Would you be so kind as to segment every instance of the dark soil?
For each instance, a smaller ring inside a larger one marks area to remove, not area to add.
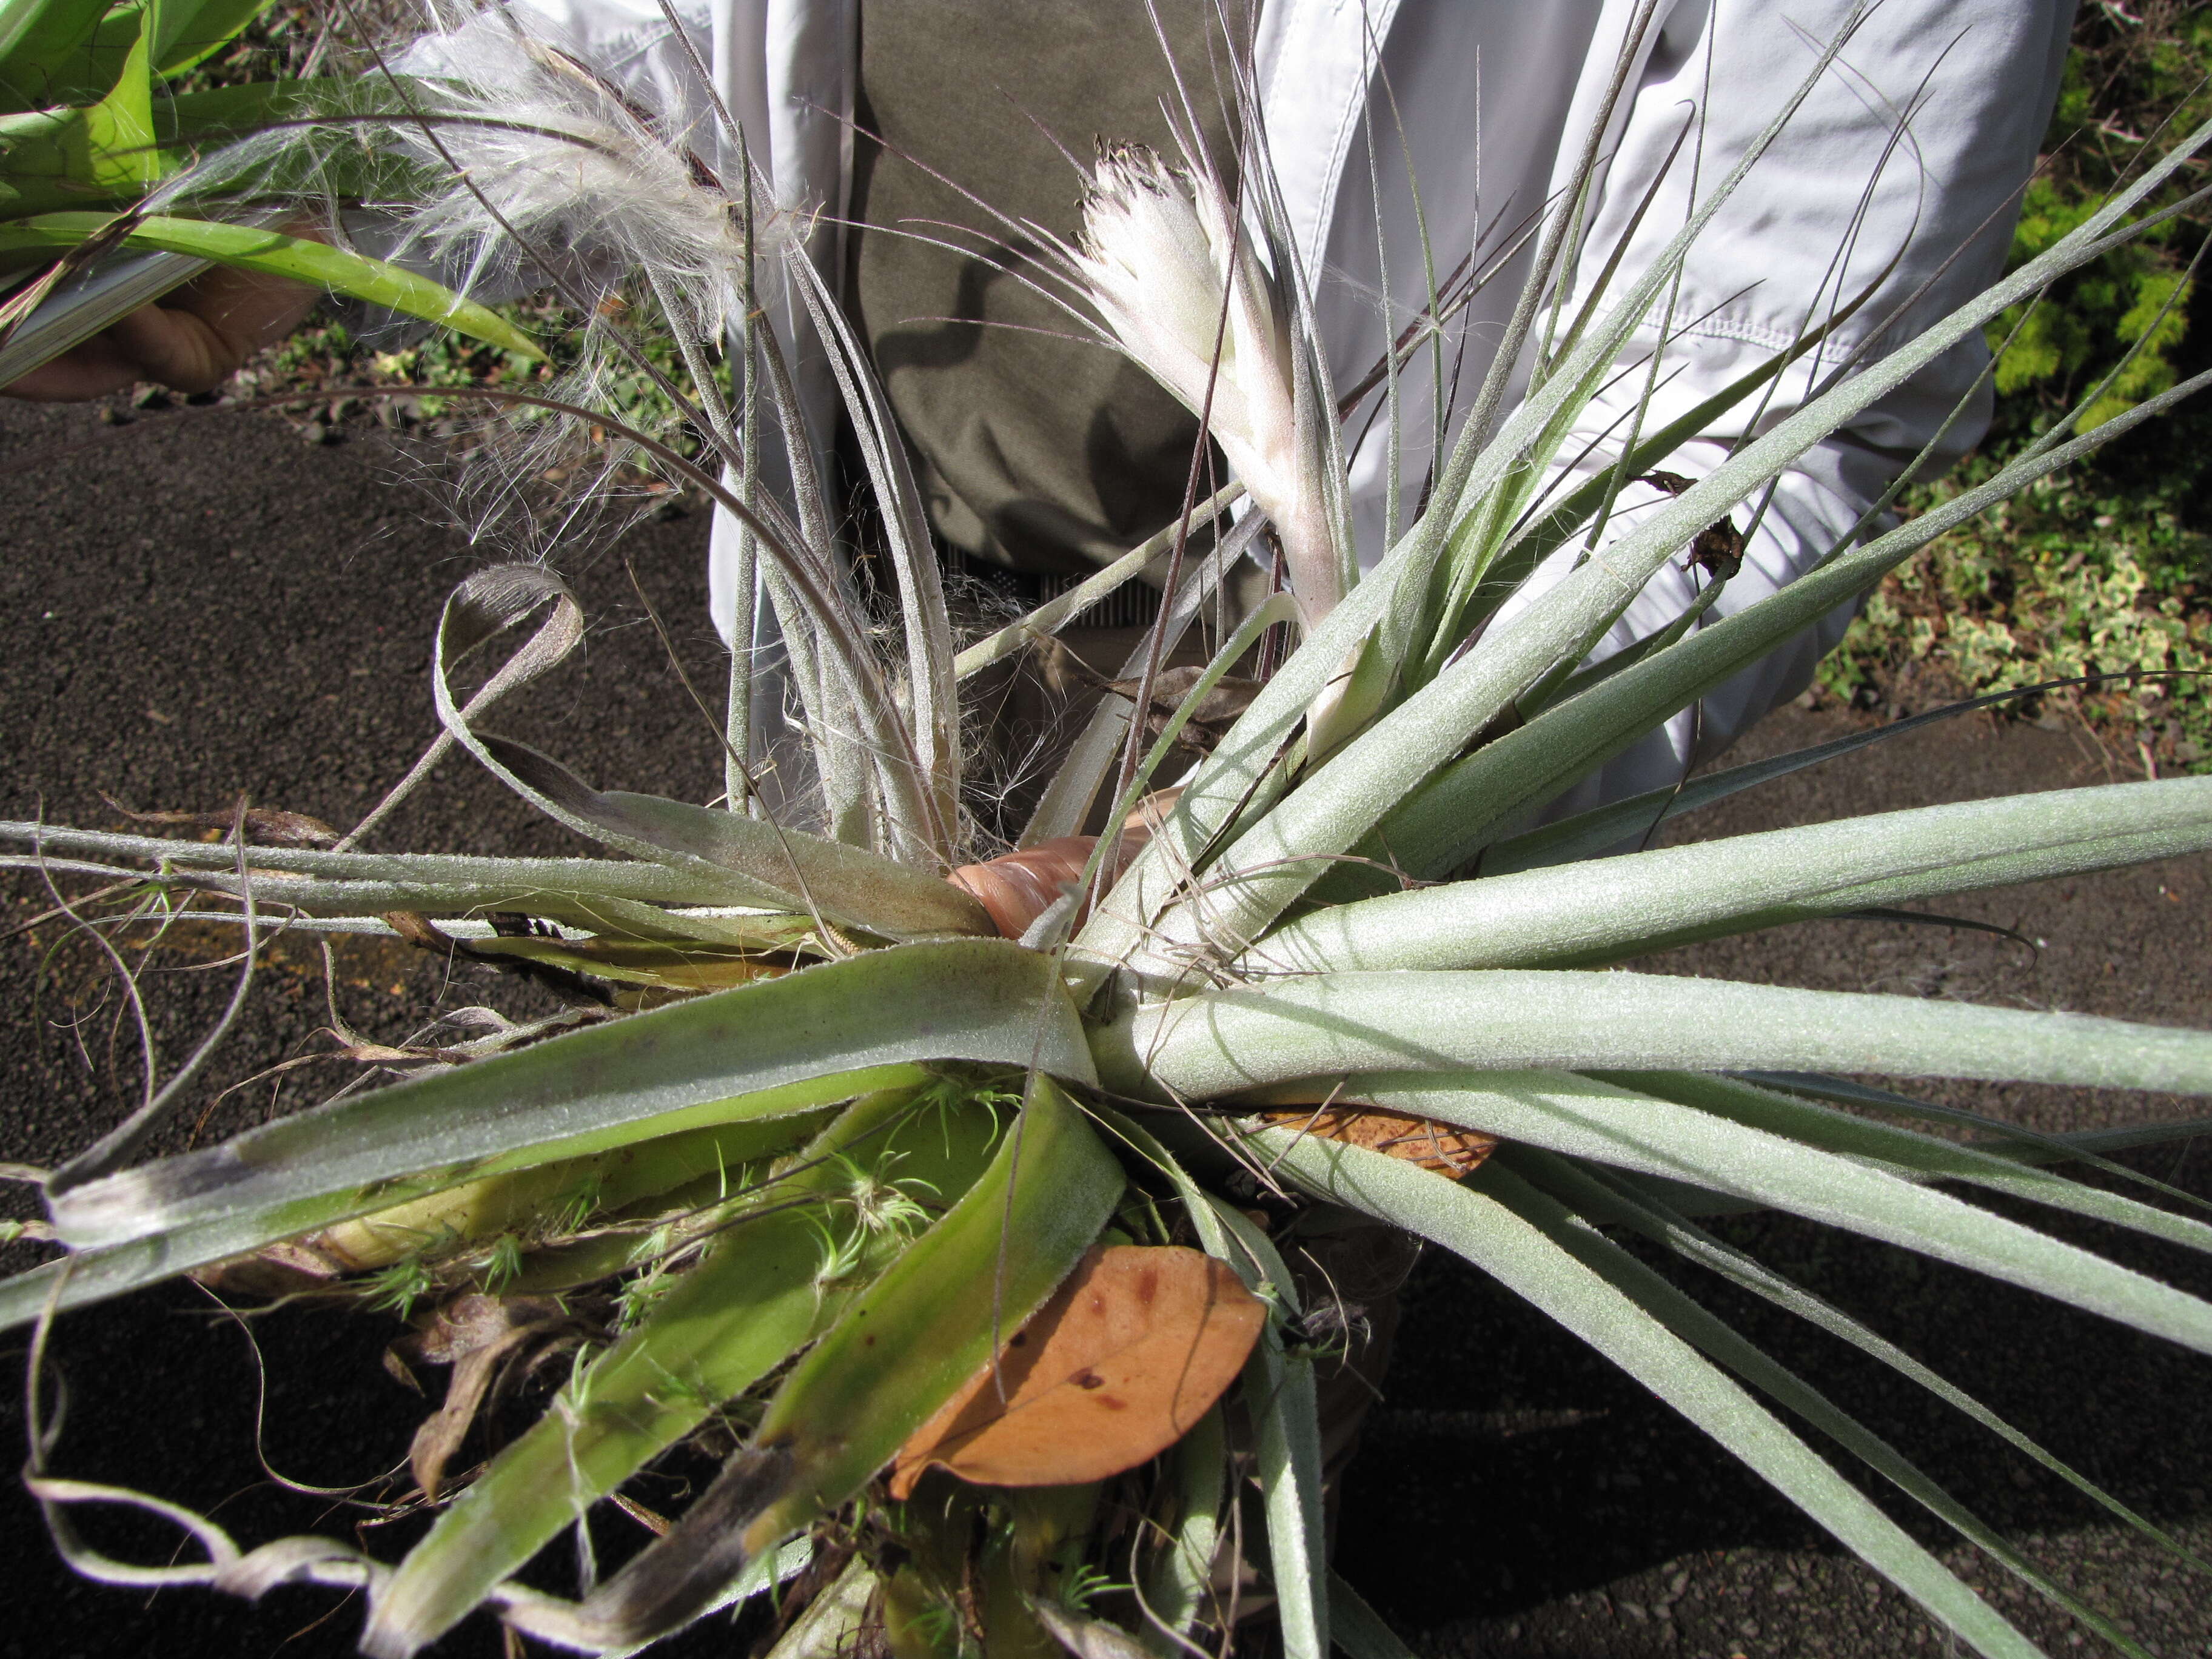
[[[0,707],[9,754],[0,814],[125,828],[114,806],[226,810],[238,794],[345,824],[432,735],[428,643],[446,592],[482,558],[402,477],[413,469],[371,434],[310,448],[278,420],[216,409],[151,412],[111,429],[92,412],[0,404],[8,651],[0,654]],[[1667,1409],[1483,1279],[1433,1257],[1414,1279],[1397,1364],[1346,1490],[1339,1565],[1423,1651],[1443,1655],[1887,1655],[1948,1650],[1942,1633]],[[2212,1554],[2212,1364],[1966,1275],[1777,1217],[1727,1223],[1726,1235],[1875,1326],[2202,1553]],[[2039,953],[1984,933],[1841,921],[1695,948],[1653,965],[1672,971],[2045,1006],[2203,1026],[2212,1006],[2211,860],[1961,898],[1947,908],[2044,940]],[[72,1407],[56,1467],[210,1509],[244,1540],[347,1523],[342,1499],[279,1492],[254,1465],[254,1361],[243,1335],[193,1291],[172,1289],[70,1317],[55,1339]],[[2212,1652],[2212,1599],[2169,1558],[1982,1431],[1845,1348],[1729,1292],[1698,1293],[1905,1450],[2051,1573],[2164,1659]],[[495,721],[603,783],[704,799],[719,786],[714,739],[675,680],[624,560],[713,702],[717,653],[703,622],[703,518],[649,523],[572,577],[596,626],[585,651]],[[253,1608],[199,1591],[127,1591],[85,1583],[58,1565],[33,1508],[12,1485],[0,1502],[9,1595],[0,1658],[349,1653],[360,1613],[325,1591],[285,1589]],[[100,964],[48,925],[0,940],[7,1079],[0,1084],[0,1159],[49,1164],[115,1120],[137,1063],[107,1008],[68,1015]],[[1696,836],[2124,776],[2087,735],[1969,717],[1793,778],[1682,822]],[[266,1459],[292,1481],[335,1488],[395,1464],[425,1405],[380,1371],[376,1322],[295,1313],[266,1322]],[[564,833],[455,760],[380,844],[540,852],[575,851]],[[501,1000],[398,945],[356,942],[339,952],[344,1018],[368,1036],[398,1037],[455,1003]],[[280,942],[276,973],[199,1098],[209,1102],[270,1060],[327,1046],[319,965],[311,950]],[[1944,1097],[2051,1130],[2187,1115],[2185,1102],[1978,1086]],[[231,981],[211,934],[155,998],[158,1050],[172,1066],[219,1011]],[[333,1087],[339,1067],[323,1064],[232,1091],[164,1144],[229,1133]],[[1948,1544],[1945,1553],[2053,1653],[2105,1651],[2104,1644]],[[2209,1294],[2206,1264],[2087,1226],[2053,1230]],[[2138,1168],[2212,1197],[2212,1159],[2185,1145],[2130,1156]],[[1757,750],[1790,749],[1843,730],[1846,715],[1787,710],[1755,735]],[[87,1530],[117,1553],[162,1559],[168,1537],[125,1522]],[[10,1339],[0,1437],[20,1437],[20,1339]],[[496,1630],[476,1620],[437,1650],[494,1656]],[[18,925],[51,902],[33,878],[7,886]],[[680,1650],[730,1653],[727,1630],[707,1626]],[[0,1188],[1,1214],[31,1214],[28,1189]]]

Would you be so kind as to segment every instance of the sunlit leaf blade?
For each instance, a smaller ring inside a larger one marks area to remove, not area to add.
[[[64,1240],[105,1254],[73,1276],[64,1304],[94,1299],[470,1178],[741,1115],[801,1109],[896,1079],[870,1078],[847,1088],[840,1075],[927,1059],[1043,1068],[1085,1082],[1091,1070],[1074,1014],[1044,958],[998,940],[896,947],[655,1011],[274,1122],[222,1146],[158,1162],[54,1195],[50,1203]],[[0,1321],[15,1323],[36,1316],[44,1275],[57,1267],[0,1286]]]
[[[2178,780],[2039,793],[1884,813],[1423,889],[1319,910],[1265,937],[1243,961],[1244,972],[1591,965],[1739,932],[1966,890],[2043,879],[2196,852],[2212,845],[2212,778]]]
[[[1352,1079],[1339,1097],[1480,1130],[1498,1137],[1795,1213],[1986,1273],[2206,1352],[2212,1352],[2212,1304],[2080,1249],[1922,1185],[1895,1168],[1820,1150],[1775,1133],[1593,1079],[1557,1075],[1395,1073]]]
[[[640,1140],[715,1125],[800,1115],[873,1091],[925,1084],[931,1074],[920,1065],[892,1064],[828,1074],[803,1083],[708,1101],[656,1117],[624,1120],[606,1129],[578,1133],[547,1150],[523,1145],[512,1153],[432,1170],[416,1177],[395,1177],[319,1198],[276,1201],[259,1208],[179,1224],[112,1243],[90,1246],[0,1281],[0,1330],[36,1320],[52,1294],[64,1310],[98,1302],[362,1215],[406,1205],[466,1182],[624,1146]]]
[[[1576,1198],[1588,1188],[1561,1160],[1554,1160],[1564,1182],[1548,1195],[1564,1201],[1572,1218],[1568,1228],[1554,1234],[1566,1247],[1680,1337],[1830,1437],[2027,1583],[2136,1659],[2149,1657],[2105,1617],[2063,1590],[2029,1559],[1879,1436],[1644,1264],[1591,1229]]]
[[[1844,1105],[1870,1107],[1887,1115],[1947,1124],[1978,1132],[1977,1147],[2017,1163],[2038,1166],[2077,1160],[2120,1180],[2143,1186],[2179,1203],[2212,1211],[2212,1202],[2102,1155],[2107,1151],[2167,1140],[2185,1139],[2212,1131],[2212,1119],[2179,1120],[2057,1134],[1859,1083],[1808,1073],[1750,1072],[1741,1074],[1743,1080],[1767,1089]]]
[[[1746,1392],[1646,1310],[1610,1271],[1612,1247],[1576,1224],[1564,1207],[1492,1162],[1462,1185],[1362,1149],[1271,1130],[1255,1137],[1275,1166],[1322,1196],[1409,1229],[1460,1255],[1605,1355],[1702,1429],[1980,1653],[2011,1659],[2039,1659],[2039,1650]]]
[[[789,1534],[849,1499],[1050,1293],[1096,1238],[1121,1197],[1124,1177],[1079,1109],[1047,1079],[1038,1077],[983,1176],[866,1289],[783,1380],[754,1436],[670,1534],[649,1547],[599,1590],[556,1620],[540,1610],[520,1627],[572,1646],[612,1647],[678,1627],[704,1609],[724,1583]]]
[[[976,1187],[901,1259],[793,1372],[772,1402],[758,1432],[763,1443],[785,1439],[793,1446],[803,1494],[750,1523],[750,1547],[756,1551],[801,1520],[806,1505],[836,1501],[875,1472],[1051,1293],[1103,1229],[1123,1188],[1121,1171],[1078,1108],[1048,1078],[1033,1080],[1014,1130]]]
[[[250,880],[261,903],[321,915],[377,915],[398,908],[447,916],[514,910],[611,931],[651,926],[678,937],[721,937],[694,929],[710,919],[647,915],[645,906],[721,907],[728,902],[728,884],[718,874],[641,860],[479,857],[472,855],[344,852],[256,847],[248,854]],[[143,860],[156,877],[189,871],[194,884],[214,890],[236,892],[236,850],[225,845],[73,830],[19,821],[0,823],[0,841],[27,844],[36,856]]]
[[[1492,844],[1483,853],[1480,869],[1485,875],[1501,875],[1583,858],[1648,833],[1656,826],[1748,789],[1954,717],[2020,698],[2017,690],[1966,700],[1808,747],[1686,779],[1679,787],[1656,789],[1609,803]]]
[[[1243,1393],[1254,1425],[1257,1474],[1267,1523],[1271,1583],[1278,1596],[1278,1614],[1286,1659],[1326,1659],[1330,1645],[1329,1603],[1322,1591],[1327,1554],[1322,1483],[1322,1464],[1313,1359],[1285,1351],[1279,1333],[1271,1328],[1255,1347],[1245,1370]]]
[[[1431,781],[1394,805],[1372,837],[1373,850],[1410,874],[1427,879],[1458,868],[1487,845],[1498,831],[1837,606],[1855,599],[1944,531],[1973,517],[2212,382],[2209,370],[2134,407],[2094,434],[2022,456],[1990,478],[1861,547],[1838,550],[1828,561],[1765,599],[1691,635],[1442,769]]]
[[[1512,1168],[1561,1198],[1585,1218],[1600,1224],[1624,1226],[1850,1344],[1944,1401],[2190,1565],[2209,1574],[2212,1567],[2174,1538],[2085,1477],[1963,1391],[1844,1312],[1712,1236],[1648,1194],[1632,1190],[1630,1183],[1604,1179],[1588,1168],[1531,1148],[1516,1148],[1504,1152]]]
[[[1633,973],[1500,969],[1449,973],[1412,970],[1333,974],[1254,989],[1231,989],[1145,1006],[1092,1034],[1093,1048],[1108,1085],[1144,1098],[1203,1098],[1303,1077],[1376,1070],[1493,1068],[1820,1069],[1849,1073],[2035,1081],[2193,1093],[2212,1092],[2212,1032],[1867,994],[1827,992]]]
[[[795,1174],[763,1188],[714,1241],[703,1260],[653,1305],[640,1324],[579,1372],[538,1423],[494,1459],[376,1593],[362,1647],[372,1655],[404,1656],[440,1636],[586,1508],[830,1325],[904,1239],[867,1237],[847,1273],[826,1278],[835,1256],[860,1226],[852,1206],[802,1202],[830,1199],[854,1177],[838,1153],[950,1202],[973,1183],[997,1135],[988,1110],[917,1115],[915,1090],[901,1088],[858,1101],[798,1158]]]
[[[1957,1180],[2129,1229],[2188,1249],[2212,1252],[2212,1226],[1987,1152],[1798,1099],[1737,1079],[1703,1073],[1618,1072],[1596,1075],[1644,1093],[1656,1095],[1844,1157],[1878,1160],[1901,1173],[1925,1180]]]
[[[155,131],[152,110],[152,66],[157,8],[149,3],[135,18],[135,35],[113,88],[96,104],[88,108],[80,132],[85,150],[76,162],[83,178],[95,185],[143,185],[160,176],[164,161],[154,148]]]
[[[136,221],[123,239],[132,248],[181,254],[250,271],[302,282],[437,324],[532,360],[544,355],[534,343],[495,313],[425,277],[392,264],[268,229],[159,216]],[[0,252],[21,250],[66,250],[108,228],[112,216],[94,212],[57,212],[0,224]]]

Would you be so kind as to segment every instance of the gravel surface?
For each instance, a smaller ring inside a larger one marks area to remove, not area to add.
[[[92,411],[0,405],[0,517],[11,649],[0,655],[0,706],[9,753],[0,813],[123,828],[115,806],[225,810],[237,794],[347,823],[432,735],[428,644],[444,594],[483,556],[441,520],[405,461],[370,434],[309,447],[278,420],[210,408],[150,412],[110,428]],[[1882,1656],[1948,1651],[1942,1632],[1652,1398],[1475,1275],[1433,1257],[1416,1273],[1397,1363],[1345,1491],[1339,1565],[1423,1652],[1443,1656]],[[1879,1328],[2201,1553],[2212,1555],[2212,1364],[1964,1274],[1773,1216],[1729,1222],[1726,1235]],[[1960,898],[1946,909],[2019,929],[2044,948],[1948,929],[1832,921],[1683,951],[1651,965],[1668,971],[2047,1006],[2203,1026],[2212,1006],[2209,860]],[[342,1498],[278,1491],[255,1473],[252,1350],[194,1291],[173,1288],[65,1321],[55,1346],[73,1390],[60,1467],[214,1510],[245,1539],[343,1523]],[[2164,1659],[2212,1653],[2212,1599],[2172,1560],[2033,1465],[1856,1354],[1731,1292],[1698,1293],[1900,1447],[2063,1583]],[[716,652],[703,627],[703,519],[650,523],[572,576],[595,623],[586,650],[495,722],[605,784],[705,799],[720,769],[711,735],[669,669],[623,556],[712,700]],[[346,1654],[360,1615],[321,1590],[281,1590],[254,1608],[198,1591],[125,1591],[86,1584],[57,1565],[33,1509],[11,1483],[0,1499],[10,1596],[0,1658]],[[2130,775],[2083,735],[1967,718],[1796,776],[1682,822],[1698,836]],[[119,1099],[108,1011],[65,1013],[100,964],[47,926],[0,942],[8,1066],[0,1087],[0,1158],[52,1164],[115,1119]],[[378,1367],[387,1330],[363,1319],[294,1313],[265,1322],[267,1462],[301,1486],[342,1487],[390,1466],[425,1407]],[[265,993],[210,1080],[202,1140],[234,1132],[333,1085],[331,1063],[247,1085],[254,1065],[328,1046],[318,961],[285,941]],[[380,844],[539,852],[574,851],[564,833],[455,760]],[[365,1036],[402,1036],[445,1006],[483,997],[398,945],[357,943],[340,951],[343,1017]],[[1943,1097],[2051,1130],[2188,1114],[2185,1102],[1974,1085]],[[173,1065],[228,996],[228,968],[167,975],[155,1018],[159,1051]],[[1946,1543],[1950,1558],[2053,1653],[2103,1653],[2106,1645]],[[2087,1224],[2055,1231],[2209,1294],[2207,1265]],[[2180,1146],[2130,1156],[2136,1167],[2212,1198],[2212,1153]],[[1790,749],[1848,728],[1844,716],[1784,710],[1745,753]],[[92,1541],[150,1560],[167,1546],[158,1529],[101,1522]],[[439,1654],[496,1655],[497,1631],[478,1619],[440,1644]],[[9,1354],[0,1436],[20,1436],[20,1341]],[[50,902],[32,878],[1,889],[18,925]],[[728,1653],[728,1635],[710,1626],[671,1651]],[[27,1191],[0,1187],[4,1214],[30,1214]]]

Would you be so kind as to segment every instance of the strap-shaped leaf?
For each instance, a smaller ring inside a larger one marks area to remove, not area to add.
[[[1677,1102],[1846,1157],[1876,1159],[1918,1181],[1958,1180],[2146,1234],[2188,1249],[2212,1252],[2212,1226],[1991,1152],[1802,1100],[1735,1078],[1704,1073],[1621,1072],[1599,1074],[1601,1079]]]
[[[1353,1659],[1412,1659],[1412,1651],[1355,1589],[1333,1570],[1328,1578],[1332,1638]]]
[[[529,338],[495,313],[403,267],[270,229],[158,216],[135,221],[122,240],[130,247],[192,257],[240,269],[306,283],[429,321],[531,359],[544,355]],[[0,251],[69,249],[109,228],[113,216],[94,212],[55,212],[0,225]]]
[[[728,890],[720,872],[696,873],[659,863],[604,859],[482,857],[459,854],[377,854],[254,846],[248,854],[251,869],[368,891],[422,894],[440,902],[525,909],[561,896],[706,906],[726,901]],[[236,851],[227,845],[83,830],[26,821],[0,821],[0,842],[20,842],[50,855],[138,860],[157,866],[223,872],[235,868]]]
[[[717,1406],[758,1381],[830,1323],[905,1241],[873,1235],[861,1241],[854,1272],[825,1279],[824,1265],[861,1227],[851,1204],[825,1204],[851,1183],[854,1164],[940,1203],[957,1199],[982,1170],[998,1133],[988,1109],[917,1115],[913,1089],[893,1089],[856,1102],[804,1151],[791,1177],[766,1185],[715,1238],[700,1265],[684,1274],[637,1327],[580,1370],[537,1425],[499,1453],[377,1591],[362,1644],[370,1655],[403,1656],[441,1636],[580,1514],[697,1425]]]
[[[64,1306],[87,1302],[477,1176],[593,1152],[679,1129],[811,1107],[899,1080],[917,1060],[956,1060],[1045,1071],[1086,1083],[1092,1075],[1075,1013],[1046,958],[1000,940],[973,940],[896,947],[654,1011],[273,1122],[224,1145],[92,1182],[50,1199],[60,1236],[88,1254],[7,1281],[0,1289],[0,1328],[35,1317],[52,1277],[67,1273]]]
[[[1443,769],[1428,785],[1390,809],[1368,848],[1416,877],[1433,877],[1457,868],[1488,843],[1496,832],[1827,613],[1859,595],[1940,534],[1988,509],[2212,383],[2209,370],[2139,404],[2087,434],[2021,457],[1988,480],[1859,548],[1837,552],[1825,563],[1745,610],[1693,633]]]
[[[2127,1146],[2185,1139],[2212,1131],[2212,1119],[2175,1120],[2052,1135],[2024,1125],[1854,1082],[1810,1073],[1741,1073],[1742,1079],[1763,1088],[1845,1105],[1868,1107],[1882,1113],[1976,1131],[1978,1148],[2014,1162],[2038,1166],[2078,1160],[2121,1182],[2138,1185],[2200,1211],[2212,1211],[2212,1202],[2102,1155],[2107,1151]]]
[[[520,668],[536,672],[534,659],[565,649],[566,635],[580,626],[580,614],[564,584],[541,567],[509,565],[478,572],[456,587],[441,617],[434,668],[434,692],[446,731],[511,788],[563,825],[621,851],[704,877],[724,876],[724,901],[786,911],[814,908],[848,925],[891,936],[951,933],[990,934],[989,920],[972,896],[939,879],[864,850],[744,816],[640,794],[596,790],[548,756],[477,729],[471,717]],[[494,637],[545,606],[552,617],[465,708],[454,696],[447,678],[452,667]],[[549,648],[539,644],[559,626],[562,637]]]
[[[1839,1309],[1701,1229],[1658,1200],[1571,1161],[1530,1148],[1500,1149],[1516,1171],[1559,1196],[1588,1220],[1601,1225],[1626,1227],[1858,1348],[1949,1404],[2199,1571],[2212,1572],[2212,1567],[2177,1539],[2088,1480],[1962,1390]]]
[[[1317,1194],[1419,1233],[1461,1255],[1595,1348],[1741,1459],[1814,1520],[1980,1652],[2008,1659],[2040,1659],[2038,1650],[1744,1390],[1639,1304],[1608,1254],[1614,1249],[1575,1221],[1559,1203],[1492,1162],[1462,1185],[1364,1149],[1269,1130],[1255,1136],[1263,1157]]]
[[[1673,1332],[1824,1433],[2041,1594],[2081,1620],[2133,1659],[2151,1657],[2106,1618],[2061,1588],[2026,1556],[1885,1440],[1646,1265],[1597,1233],[1588,1224],[1618,1213],[1610,1195],[1561,1160],[1549,1159],[1545,1170],[1557,1177],[1557,1184],[1533,1183],[1565,1203],[1575,1224],[1559,1235],[1562,1242]],[[1516,1161],[1513,1171],[1521,1175],[1528,1166]],[[1579,1200],[1596,1200],[1587,1212]]]
[[[677,1526],[558,1620],[535,1613],[519,1627],[589,1651],[641,1641],[678,1627],[705,1609],[722,1585],[789,1534],[854,1496],[921,1425],[972,1376],[1059,1284],[1104,1226],[1123,1192],[1123,1174],[1079,1111],[1048,1078],[1034,1079],[1018,1121],[977,1182],[865,1291],[784,1379],[748,1446],[739,1450]]]
[[[1931,724],[2022,697],[2030,692],[2022,688],[1961,701],[1826,742],[1690,778],[1677,787],[1656,789],[1614,801],[1492,843],[1483,851],[1480,872],[1485,875],[1503,875],[1588,857],[1654,830],[1657,825],[1752,787],[1896,738]],[[2073,679],[2051,684],[2083,684],[2087,679]]]
[[[1244,972],[1594,965],[1717,936],[1946,894],[2064,876],[2212,848],[2212,779],[2179,779],[2031,794],[1885,813],[1429,888],[1321,909],[1267,935],[1241,963]]]
[[[1801,1144],[1787,1137],[1594,1079],[1542,1073],[1435,1076],[1400,1073],[1350,1079],[1336,1096],[1476,1130],[1565,1155],[1801,1215],[1990,1275],[2205,1352],[2212,1352],[2212,1304],[2057,1239],[1919,1183],[1900,1170]],[[1318,1101],[1328,1092],[1307,1085],[1299,1091]]]
[[[1093,1050],[1108,1085],[1144,1098],[1209,1098],[1300,1078],[1388,1069],[1797,1069],[2042,1082],[2212,1093],[2212,1032],[1902,997],[1809,990],[1633,973],[1503,969],[1462,972],[1407,971],[1333,974],[1258,989],[1227,989],[1142,1008],[1091,1035]]]
[[[662,865],[604,860],[515,860],[334,854],[337,859],[362,858],[363,869],[395,870],[397,878],[334,880],[263,867],[249,868],[246,878],[161,851],[149,855],[158,868],[145,872],[119,864],[58,860],[48,855],[61,838],[33,837],[40,852],[31,856],[0,855],[0,868],[40,868],[243,896],[249,889],[264,916],[280,917],[284,927],[395,934],[384,918],[395,910],[465,920],[456,935],[469,933],[470,921],[500,912],[520,912],[616,939],[686,940],[775,951],[798,945],[815,928],[811,917],[731,908],[722,878],[696,878]],[[629,892],[664,900],[674,895],[692,907],[679,911],[624,895]],[[213,910],[191,913],[191,920],[237,923],[240,915]],[[156,848],[208,848],[202,844],[151,842]],[[264,848],[248,854],[254,866],[262,866]],[[16,826],[0,824],[0,841]]]

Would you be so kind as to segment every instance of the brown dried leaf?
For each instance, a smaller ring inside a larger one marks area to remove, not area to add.
[[[1269,1110],[1261,1115],[1271,1124],[1413,1162],[1425,1169],[1458,1179],[1473,1173],[1498,1145],[1493,1137],[1402,1113],[1354,1104]]]
[[[275,847],[324,849],[335,846],[339,836],[331,826],[310,816],[273,808],[249,806],[243,814],[243,828],[248,843]],[[171,810],[143,812],[131,810],[111,796],[102,796],[110,806],[130,820],[142,824],[229,833],[239,824],[237,811],[199,812]]]
[[[1224,1263],[1183,1248],[1122,1246],[1091,1250],[1055,1296],[1008,1342],[995,1364],[985,1364],[902,1449],[893,1464],[890,1493],[903,1499],[927,1468],[937,1464],[979,1484],[1012,1486],[1072,1485],[1105,1479],[1143,1462],[1182,1438],[1236,1378],[1266,1320],[1266,1308]]]
[[[1032,847],[952,871],[945,878],[978,900],[1005,937],[1019,939],[1036,921],[1079,880],[1097,840],[1094,836],[1073,836],[1048,839]],[[1182,793],[1180,786],[1148,795],[1127,816],[1112,857],[1103,865],[1093,896],[1109,890],[1146,845]]]
[[[557,1299],[548,1297],[501,1297],[471,1293],[441,1309],[426,1329],[394,1346],[406,1351],[403,1358],[455,1366],[442,1407],[419,1426],[409,1450],[410,1470],[426,1498],[436,1498],[447,1463],[461,1446],[493,1385],[510,1361],[532,1346],[545,1352],[549,1345],[564,1345],[581,1334],[582,1322],[564,1313]]]
[[[1692,541],[1688,563],[1705,568],[1717,581],[1732,578],[1741,568],[1747,544],[1742,532],[1737,531],[1731,518],[1724,516],[1698,532]],[[1674,473],[1653,471],[1636,481],[1650,484],[1676,497],[1692,486],[1693,480]]]
[[[326,1289],[346,1271],[343,1266],[302,1240],[272,1244],[251,1254],[228,1258],[191,1271],[190,1278],[207,1287],[222,1292],[273,1299]]]

